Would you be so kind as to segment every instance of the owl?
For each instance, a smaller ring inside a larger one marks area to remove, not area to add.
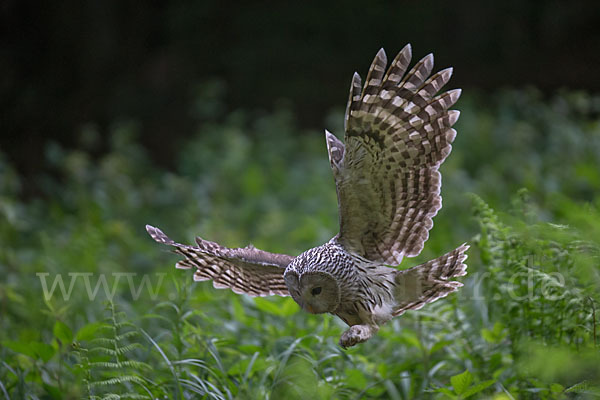
[[[439,167],[449,154],[456,132],[452,127],[459,117],[459,111],[449,109],[459,98],[461,91],[457,89],[438,94],[451,77],[453,68],[448,68],[431,75],[434,55],[428,54],[407,72],[412,55],[411,46],[406,45],[387,68],[387,56],[383,49],[378,52],[368,71],[364,86],[358,73],[353,75],[344,121],[344,142],[325,130],[327,148],[337,193],[340,229],[338,234],[326,243],[306,251],[295,257],[260,250],[250,245],[243,248],[228,248],[207,240],[196,238],[196,245],[187,245],[174,242],[157,228],[147,225],[146,229],[155,241],[171,246],[184,258],[176,264],[177,268],[194,270],[194,281],[212,280],[215,288],[228,288],[239,294],[254,296],[291,296],[303,310],[314,314],[329,313],[337,316],[349,326],[338,341],[341,347],[346,348],[368,340],[388,321],[408,310],[416,310],[457,290],[463,284],[451,279],[466,274],[466,243],[438,258],[405,270],[395,268],[404,258],[417,256],[422,250],[433,224],[432,219],[441,207],[441,177]]]

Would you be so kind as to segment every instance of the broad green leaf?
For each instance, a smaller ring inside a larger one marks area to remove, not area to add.
[[[256,306],[259,310],[275,315],[282,317],[287,317],[292,315],[299,310],[297,304],[290,298],[286,298],[279,300],[271,300],[257,296],[254,300]]]
[[[466,398],[471,396],[485,389],[490,386],[496,382],[495,380],[487,380],[470,387],[463,393],[462,394],[462,398]]]
[[[244,358],[233,364],[227,371],[228,375],[240,375],[244,373],[250,361],[250,358]]]
[[[44,361],[44,362],[48,362],[56,352],[55,348],[48,344],[41,342],[34,342],[29,344],[34,350],[40,359]]]
[[[240,352],[250,355],[252,355],[256,352],[260,352],[262,349],[262,347],[255,345],[249,344],[246,344],[242,345],[238,345],[237,348]]]
[[[77,332],[76,337],[77,340],[90,340],[94,338],[96,332],[104,326],[106,325],[105,323],[101,322],[92,322],[94,323],[89,323],[85,325]]]
[[[50,385],[46,383],[43,383],[44,390],[49,394],[52,399],[60,400],[64,398],[62,393],[60,389],[58,387]]]
[[[481,331],[481,335],[484,340],[490,343],[496,343],[496,338],[491,330],[486,329],[488,328],[483,328]]]
[[[248,317],[240,301],[237,297],[234,297],[231,303],[232,311],[236,321],[238,321],[246,325],[247,325]]]
[[[285,297],[283,301],[282,309],[281,311],[283,316],[285,317],[290,316],[298,312],[300,309],[297,303],[290,297]]]
[[[368,398],[380,398],[385,391],[387,390],[385,386],[382,384],[378,384],[367,388],[366,393],[368,396]]]
[[[388,365],[385,363],[379,363],[377,366],[377,371],[381,377],[381,378],[385,378],[384,379],[388,377]]]
[[[563,392],[565,388],[561,384],[557,383],[552,383],[550,386],[550,388],[551,392],[556,393],[561,393]]]
[[[364,389],[367,384],[367,380],[361,370],[355,369],[346,369],[346,382],[348,386],[359,389]]]
[[[450,380],[456,394],[460,395],[464,393],[467,389],[471,385],[473,378],[472,374],[467,370],[462,373],[451,377]]]
[[[446,340],[441,340],[443,341],[439,341],[432,345],[429,352],[431,354],[435,353],[435,352],[444,348],[448,345],[452,343],[452,341]]]
[[[36,353],[33,347],[31,347],[29,343],[25,343],[16,341],[3,341],[2,346],[11,350],[14,352],[26,355],[33,358],[36,358]]]
[[[419,349],[422,349],[422,345],[419,339],[413,331],[409,330],[403,330],[401,335],[399,339],[404,343],[411,346],[415,347]]]
[[[505,327],[501,322],[497,321],[498,322],[495,322],[493,329],[494,334],[499,338],[503,338],[506,334],[504,331]]]
[[[261,311],[271,314],[279,316],[281,315],[280,306],[273,301],[260,297],[256,297],[255,299],[254,297],[254,302],[257,308]]]
[[[63,344],[70,344],[73,340],[73,334],[70,328],[66,324],[61,321],[56,321],[54,325],[53,331],[55,338],[59,339]]]
[[[456,399],[457,397],[452,391],[446,388],[439,388],[435,390],[435,392],[442,393],[449,397],[453,399]]]
[[[3,341],[2,344],[5,347],[17,353],[23,354],[32,358],[36,359],[40,359],[46,362],[50,360],[55,353],[55,349],[51,345],[41,342],[27,342],[27,343],[15,341]]]
[[[505,330],[505,326],[500,322],[496,322],[491,330],[484,328],[481,330],[481,334],[484,339],[485,340],[490,343],[498,343],[502,341],[506,337],[507,333]]]

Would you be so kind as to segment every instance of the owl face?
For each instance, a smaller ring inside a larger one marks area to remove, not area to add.
[[[304,273],[299,276],[296,272],[291,272],[285,274],[285,281],[294,300],[305,310],[311,313],[316,314],[332,312],[339,306],[340,300],[340,293],[339,286],[333,276],[324,272],[308,272]]]

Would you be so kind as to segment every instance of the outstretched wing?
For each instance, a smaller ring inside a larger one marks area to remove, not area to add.
[[[398,316],[408,310],[416,310],[421,308],[426,304],[446,296],[464,285],[460,282],[451,280],[453,278],[466,275],[466,270],[467,266],[464,263],[467,257],[466,252],[470,246],[464,244],[456,249],[442,256],[410,269],[397,272],[395,279],[396,285],[396,290],[395,294],[396,304],[393,310],[393,315]]]
[[[328,132],[326,133],[330,160],[336,181],[340,218],[339,242],[348,251],[371,261],[394,265],[399,264],[404,256],[412,257],[420,253],[433,225],[432,219],[441,207],[441,178],[438,168],[450,152],[456,132],[452,127],[459,117],[459,111],[448,110],[458,99],[461,90],[452,90],[435,96],[450,78],[453,71],[450,67],[429,77],[433,67],[433,55],[426,56],[405,75],[411,58],[411,48],[408,44],[398,55],[386,72],[387,59],[383,48],[378,52],[370,68],[363,89],[358,73],[353,77],[345,120],[345,145]]]
[[[257,249],[251,245],[244,248],[230,248],[224,247],[214,242],[196,238],[197,246],[193,246],[176,243],[164,234],[160,229],[146,225],[146,230],[155,241],[175,247],[175,252],[186,258],[176,263],[176,268],[185,269],[196,269],[193,280],[200,281],[212,280],[215,288],[229,288],[239,294],[246,294],[252,296],[265,296],[272,295],[289,296],[288,290],[283,278],[284,270],[294,257],[286,255],[271,253]]]

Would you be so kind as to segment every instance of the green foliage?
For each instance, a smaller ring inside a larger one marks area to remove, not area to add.
[[[337,230],[336,198],[322,134],[297,130],[292,112],[284,108],[259,116],[241,111],[216,119],[206,112],[196,134],[183,146],[174,172],[154,165],[136,142],[136,123],[122,122],[112,127],[110,152],[98,158],[84,151],[49,147],[46,162],[53,173],[37,177],[43,196],[23,201],[20,192],[21,178],[0,155],[0,353],[0,398],[96,399],[101,398],[235,399],[280,398],[348,399],[477,398],[516,399],[595,398],[600,390],[598,309],[600,288],[600,199],[597,193],[600,160],[598,100],[580,93],[565,93],[548,100],[533,91],[506,91],[486,101],[468,97],[460,102],[462,113],[454,150],[444,167],[444,204],[422,256],[404,261],[403,268],[434,257],[467,240],[471,243],[465,287],[452,296],[389,322],[371,341],[346,351],[336,346],[344,325],[334,317],[307,315],[289,298],[254,299],[213,288],[209,282],[194,283],[189,273],[171,268],[177,258],[146,237],[145,223],[157,225],[179,241],[192,241],[195,234],[232,246],[242,246],[251,241],[259,248],[293,254],[328,240]],[[208,107],[213,99],[199,99]]]
[[[153,395],[149,388],[151,383],[142,376],[153,368],[147,363],[134,359],[131,353],[144,347],[138,341],[140,334],[134,325],[128,321],[124,320],[125,314],[116,311],[116,305],[111,301],[107,301],[107,307],[108,317],[101,323],[93,323],[93,329],[99,332],[90,339],[87,343],[73,342],[74,353],[78,361],[77,368],[85,388],[85,398],[92,400],[120,398],[143,399],[151,399]],[[142,388],[142,395],[133,391],[136,385]]]
[[[447,388],[439,388],[437,391],[444,394],[448,397],[454,399],[465,399],[478,393],[495,383],[495,380],[490,380],[474,384],[473,381],[473,376],[467,369],[464,372],[451,377],[450,380],[453,389],[451,391]]]

